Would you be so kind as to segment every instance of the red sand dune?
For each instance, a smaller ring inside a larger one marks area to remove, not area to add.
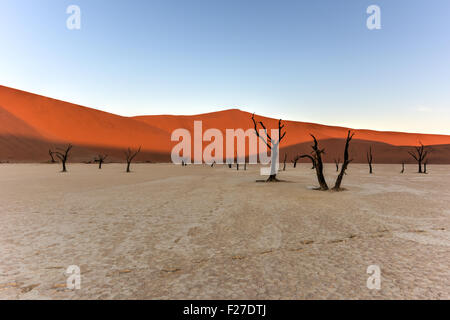
[[[221,130],[242,128],[246,130],[252,127],[251,114],[235,109],[192,116],[172,116],[168,115],[154,116],[124,117],[6,87],[0,85],[0,161],[21,162],[40,162],[48,160],[48,149],[70,143],[74,145],[72,161],[91,161],[98,152],[107,152],[112,160],[121,161],[124,148],[142,146],[143,153],[136,160],[154,162],[170,160],[170,152],[176,143],[170,141],[172,131],[178,128],[193,130],[193,120],[203,120],[203,131],[209,128],[217,128]],[[356,130],[351,149],[352,156],[356,162],[365,162],[365,153],[369,146],[373,146],[375,162],[383,163],[412,162],[406,152],[420,142],[426,145],[430,145],[433,151],[430,158],[430,163],[450,163],[450,136],[362,130]],[[327,151],[325,160],[330,162],[342,152],[343,144],[348,128],[328,126],[303,122],[285,121],[287,132],[281,152],[288,152],[289,158],[298,153],[310,153],[310,133],[315,134]],[[268,128],[276,128],[278,120],[257,116],[257,120],[262,120]]]

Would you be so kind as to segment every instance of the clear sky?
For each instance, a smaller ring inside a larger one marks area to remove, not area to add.
[[[327,0],[293,1],[237,0],[69,0],[0,0],[0,84],[127,116],[150,114],[193,114],[235,108],[279,118],[371,129],[450,134],[450,1],[446,0]],[[81,7],[81,30],[70,30],[66,28],[67,8],[71,3]],[[381,8],[381,30],[368,30],[366,8],[373,3]]]

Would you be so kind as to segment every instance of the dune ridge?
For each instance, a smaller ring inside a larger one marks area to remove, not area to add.
[[[195,119],[203,122],[203,132],[210,128],[217,128],[225,134],[225,130],[241,128],[245,130],[252,128],[251,113],[235,109],[190,116],[168,115],[125,117],[23,91],[0,85],[0,162],[39,162],[48,161],[48,149],[70,143],[75,146],[71,160],[79,162],[92,160],[98,152],[108,152],[112,161],[122,161],[123,150],[129,147],[135,148],[142,146],[142,152],[136,160],[143,162],[170,162],[170,153],[176,142],[171,142],[171,132],[178,128],[185,128],[192,132]],[[420,142],[433,147],[429,163],[450,163],[450,136],[446,135],[420,134],[356,129],[355,140],[351,152],[355,162],[364,162],[366,149],[370,146],[374,146],[375,163],[384,163],[413,162],[408,156],[406,151]],[[342,142],[349,128],[286,120],[287,135],[281,148],[281,153],[287,152],[289,160],[296,154],[310,152],[310,133],[314,133],[327,150],[325,162],[331,162],[340,156]],[[268,128],[276,128],[278,120],[260,116],[255,117],[264,121]]]

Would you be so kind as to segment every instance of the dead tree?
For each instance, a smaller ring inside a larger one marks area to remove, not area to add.
[[[423,173],[422,168],[422,163],[425,161],[429,151],[425,150],[425,146],[421,143],[420,142],[420,146],[415,147],[415,151],[416,153],[409,151],[407,152],[417,161],[419,169],[418,168],[418,173]]]
[[[315,161],[313,157],[309,155],[302,155],[298,157],[301,158],[307,158],[311,160],[312,164],[312,166],[311,170],[316,169]]]
[[[402,169],[400,173],[403,174],[405,170],[405,165],[403,161],[402,164]]]
[[[344,161],[342,165],[341,170],[336,180],[333,190],[337,191],[341,190],[341,185],[343,177],[347,168],[349,164],[352,160],[349,159],[349,154],[348,149],[349,151],[349,145],[354,135],[354,133],[352,133],[349,129],[346,141],[344,153]]]
[[[372,164],[373,160],[372,149],[370,146],[370,148],[366,155],[369,166],[369,173],[372,174],[373,172]]]
[[[130,166],[132,161],[137,155],[141,150],[141,147],[139,147],[139,148],[136,152],[132,151],[129,147],[125,153],[127,163],[127,167],[126,171],[127,173],[131,172],[130,170]]]
[[[287,153],[285,153],[284,162],[283,171],[286,171],[286,167]]]
[[[424,164],[424,172],[422,173],[427,174],[427,166],[428,162],[426,161]]]
[[[282,121],[281,118],[278,122],[278,139],[273,140],[262,121],[256,122],[253,114],[251,119],[252,119],[254,125],[254,129],[257,136],[259,138],[267,145],[271,152],[271,165],[269,179],[268,177],[267,182],[275,182],[280,181],[276,178],[278,166],[278,157],[279,147],[281,142],[286,135],[286,131],[282,132],[285,125],[282,125]],[[264,130],[264,136],[260,135],[258,128],[258,122]]]
[[[70,144],[64,149],[60,148],[55,149],[57,150],[53,152],[50,152],[55,155],[61,161],[62,165],[62,172],[67,172],[66,165],[70,150],[74,147]]]
[[[51,149],[50,148],[48,152],[51,158],[51,163],[56,163],[56,160],[54,158],[53,153]]]
[[[99,163],[99,169],[102,169],[102,165],[107,157],[109,156],[105,154],[104,155],[100,154],[99,153],[98,158],[94,159],[94,162]]]
[[[336,172],[340,171],[339,170],[340,158],[336,159],[335,158],[334,162],[336,166]]]
[[[296,155],[292,161],[294,169],[295,168],[296,168],[297,163],[300,159],[301,157],[302,156],[298,155],[297,156]]]
[[[329,190],[329,188],[326,182],[323,172],[323,165],[322,154],[324,154],[325,150],[319,148],[317,139],[314,135],[310,134],[314,141],[314,145],[312,147],[313,151],[312,151],[311,155],[302,155],[301,158],[308,158],[312,161],[314,169],[316,169],[316,173],[318,181],[320,186],[318,189],[324,191]]]

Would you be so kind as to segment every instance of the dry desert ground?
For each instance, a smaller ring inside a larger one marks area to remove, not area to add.
[[[68,164],[68,173],[61,173],[58,164],[0,164],[0,299],[396,299],[450,299],[450,166],[429,165],[430,174],[424,175],[415,174],[416,166],[408,165],[405,174],[400,175],[401,165],[375,165],[375,174],[369,176],[366,164],[351,164],[343,184],[347,192],[322,192],[311,189],[318,184],[310,164],[302,163],[295,170],[291,165],[278,176],[286,182],[276,183],[256,183],[260,178],[258,165],[239,171],[222,166],[211,167],[204,165],[183,167],[170,164],[132,164],[132,173],[125,173],[125,164],[105,164],[101,171],[96,165]],[[78,291],[66,288],[66,267],[77,264],[81,271],[81,287]],[[368,265],[378,265],[381,269],[381,290],[371,290],[366,287]],[[333,184],[336,175],[334,164],[325,165],[329,185]]]

